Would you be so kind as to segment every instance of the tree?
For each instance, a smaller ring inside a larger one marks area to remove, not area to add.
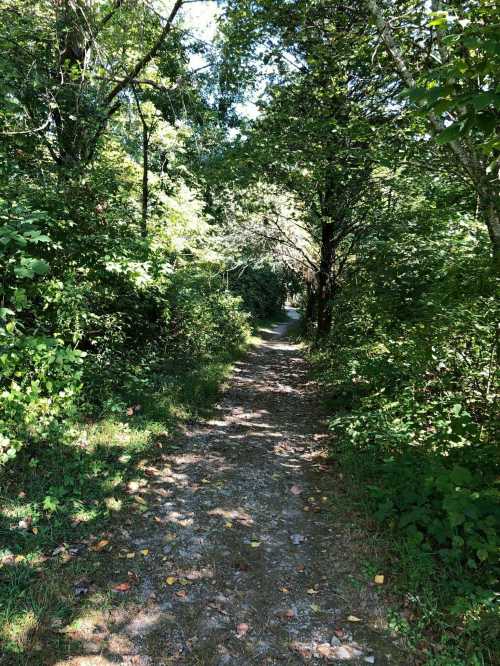
[[[498,33],[493,21],[495,14],[494,4],[434,0],[429,8],[424,4],[398,3],[396,20],[389,21],[388,16],[397,9],[394,2],[381,3],[376,0],[365,0],[374,20],[393,67],[411,98],[422,106],[438,143],[446,145],[457,160],[463,173],[475,189],[489,234],[497,267],[500,267],[500,188],[498,176],[500,142],[498,136],[500,97],[498,93],[499,43]]]
[[[318,337],[325,337],[331,328],[332,306],[336,283],[348,259],[341,250],[349,252],[367,227],[363,200],[372,187],[371,175],[384,121],[384,112],[373,108],[373,75],[366,66],[368,43],[363,35],[365,15],[357,9],[342,14],[334,4],[300,2],[282,9],[272,2],[234,4],[229,13],[231,38],[238,40],[243,53],[248,53],[250,43],[258,43],[262,60],[275,66],[261,104],[262,116],[254,124],[249,134],[248,157],[257,175],[263,168],[271,179],[299,197],[308,208],[308,225],[320,248],[320,257],[313,281],[309,286],[310,302],[306,310],[316,316]]]
[[[34,12],[29,10],[30,3],[19,0],[12,0],[4,10],[4,26],[2,37],[9,58],[4,65],[4,85],[8,90],[11,109],[8,119],[23,129],[8,130],[8,135],[29,134],[39,137],[64,176],[82,169],[93,159],[98,142],[110,119],[120,107],[124,94],[138,79],[148,65],[164,47],[183,2],[176,0],[167,18],[161,21],[150,10],[144,10],[146,51],[136,55],[137,41],[140,37],[137,27],[139,9],[118,0],[108,3],[93,3],[86,0],[65,0],[55,3],[44,0]],[[135,23],[135,30],[126,32],[127,21]]]

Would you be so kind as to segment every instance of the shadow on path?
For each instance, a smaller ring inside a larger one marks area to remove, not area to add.
[[[134,491],[147,508],[139,525],[119,527],[109,568],[109,586],[118,583],[123,573],[136,584],[106,609],[88,599],[79,619],[65,630],[70,652],[65,660],[47,659],[39,663],[79,666],[100,666],[119,663],[153,666],[172,664],[228,666],[318,663],[325,660],[383,664],[411,664],[385,630],[385,614],[373,586],[352,587],[352,578],[359,574],[358,549],[368,538],[341,510],[335,470],[329,466],[322,448],[324,437],[313,384],[308,381],[307,366],[300,346],[285,338],[289,322],[264,333],[265,339],[235,366],[233,377],[211,420],[197,424],[183,435],[182,452],[165,456],[149,470],[149,484]]]

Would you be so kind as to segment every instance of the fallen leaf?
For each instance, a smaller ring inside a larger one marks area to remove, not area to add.
[[[127,416],[133,416],[134,414],[134,408],[132,407],[128,407],[126,411]]]
[[[313,588],[309,588],[308,590],[307,588],[307,594],[314,595],[319,593],[319,590],[317,590]]]
[[[249,543],[252,548],[256,548],[260,547],[261,543],[260,541],[253,541]]]
[[[290,492],[295,495],[300,495],[303,491],[303,490],[300,486],[296,485],[294,485],[290,488]]]
[[[347,618],[347,621],[352,622],[361,622],[361,619],[353,615],[349,615]]]
[[[290,592],[289,591],[286,587],[282,587],[280,588],[279,588],[281,592],[286,594]]]
[[[118,584],[113,587],[113,590],[119,592],[124,592],[129,591],[131,586],[129,582],[123,582]]]
[[[224,525],[225,528],[232,528],[233,526],[234,525],[230,522],[226,522]]]
[[[92,547],[92,550],[99,552],[103,550],[109,544],[109,540],[103,539],[98,542]]]
[[[314,604],[310,604],[310,607],[312,611],[316,613],[319,612],[320,612],[321,609],[319,605],[312,603]]]
[[[379,585],[385,584],[384,583],[384,575],[380,574],[374,577],[374,582]]]
[[[143,549],[140,551],[143,556],[145,556],[145,557],[149,555],[149,549]]]
[[[237,636],[238,638],[242,638],[249,630],[249,625],[245,623],[241,623],[237,625]]]
[[[135,554],[134,552],[130,552],[126,554],[126,558],[130,559],[135,558]]]
[[[169,585],[173,585],[175,584],[177,579],[173,576],[168,576],[166,579],[166,583]]]
[[[37,527],[33,527],[32,529],[32,533],[35,535],[39,534],[38,533],[38,529]]]

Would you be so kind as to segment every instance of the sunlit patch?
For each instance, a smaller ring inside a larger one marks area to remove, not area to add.
[[[119,511],[122,509],[123,505],[123,501],[112,496],[110,497],[105,498],[105,504],[106,506],[109,511]]]
[[[150,609],[144,609],[137,614],[125,627],[125,632],[131,636],[141,636],[152,631],[161,619],[161,613],[157,611],[155,612]]]
[[[96,656],[86,655],[81,656],[76,656],[68,659],[64,659],[56,662],[54,666],[116,666],[116,661],[107,659],[101,655]]]
[[[190,480],[186,474],[172,472],[163,476],[162,477],[162,482],[176,485],[182,487],[187,486]]]
[[[189,581],[193,582],[206,579],[210,579],[214,578],[215,574],[213,567],[203,567],[199,569],[190,568],[192,569],[181,569],[179,572],[179,577],[187,579]]]
[[[121,634],[111,634],[107,640],[107,649],[111,652],[116,654],[125,655],[131,653],[134,648],[132,641],[128,637]]]
[[[79,524],[84,523],[90,522],[96,518],[98,514],[98,509],[88,509],[82,508],[75,512],[71,516],[71,520],[73,527]]]
[[[171,511],[167,513],[164,519],[168,522],[173,523],[179,525],[183,527],[190,527],[193,523],[193,518],[190,516],[194,516],[193,511],[188,514],[183,514],[175,511]]]
[[[0,635],[5,642],[13,644],[21,648],[27,644],[30,635],[36,628],[38,624],[38,619],[33,611],[25,611],[9,617],[9,622],[3,625]]]
[[[204,461],[204,457],[198,454],[188,453],[177,455],[170,456],[175,464],[180,466],[185,465],[196,464],[200,462]]]
[[[245,526],[249,526],[254,524],[252,517],[248,513],[241,509],[225,509],[221,507],[218,507],[207,512],[210,516],[220,516],[228,521],[236,521],[240,524]]]

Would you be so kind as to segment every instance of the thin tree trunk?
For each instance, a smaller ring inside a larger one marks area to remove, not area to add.
[[[318,274],[317,305],[317,337],[320,338],[327,336],[330,331],[332,322],[332,304],[331,299],[332,293],[331,276],[334,257],[334,225],[330,222],[325,222],[322,227],[321,252],[320,266]]]
[[[316,293],[313,285],[310,281],[306,281],[306,305],[304,317],[307,325],[314,321],[315,317]]]
[[[145,239],[147,236],[147,223],[148,213],[149,191],[148,171],[149,169],[149,141],[151,133],[151,130],[147,123],[146,118],[142,110],[140,101],[135,88],[136,87],[132,87],[133,92],[139,117],[142,125],[142,166],[143,170],[142,177],[142,191],[141,202],[142,206],[141,217],[141,234]]]
[[[144,238],[147,238],[147,228],[148,206],[149,194],[148,171],[149,145],[149,137],[148,128],[143,119],[143,165],[142,188],[142,227],[141,231]]]

